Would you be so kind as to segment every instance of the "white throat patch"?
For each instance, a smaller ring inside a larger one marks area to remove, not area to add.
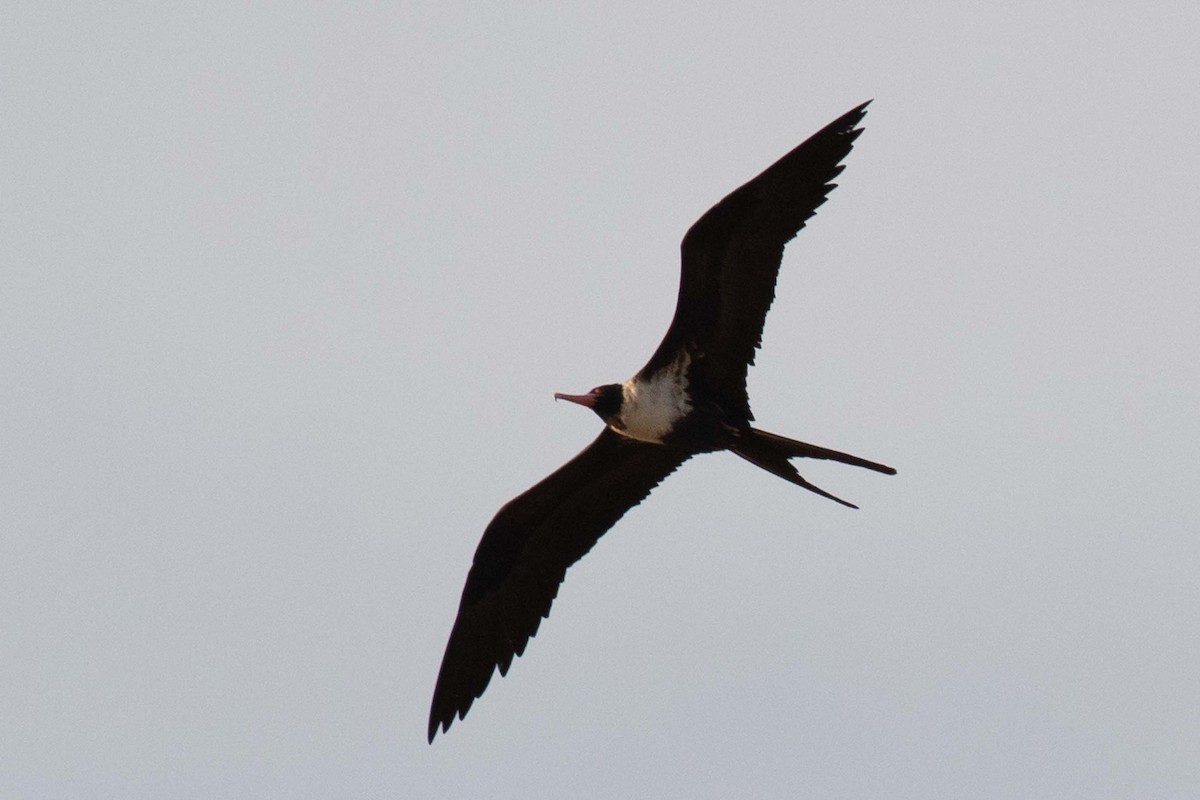
[[[692,407],[687,390],[686,372],[691,360],[689,354],[684,350],[673,363],[647,379],[632,378],[622,384],[623,404],[619,417],[614,419],[614,430],[633,439],[654,443],[661,443],[663,437],[670,433],[676,422],[690,412]]]

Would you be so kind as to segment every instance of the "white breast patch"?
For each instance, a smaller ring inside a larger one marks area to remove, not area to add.
[[[653,375],[650,379],[631,379],[623,383],[623,403],[619,418],[619,425],[614,425],[614,430],[628,437],[652,443],[661,443],[663,437],[671,431],[676,422],[690,412],[692,407],[687,390],[686,370],[690,362],[690,357],[685,350],[670,366]]]

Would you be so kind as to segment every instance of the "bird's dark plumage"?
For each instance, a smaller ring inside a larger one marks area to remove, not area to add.
[[[896,471],[884,465],[755,429],[746,391],[746,376],[760,341],[785,246],[824,202],[860,129],[855,128],[865,114],[866,102],[831,123],[708,211],[688,231],[682,243],[682,272],[675,315],[659,347],[641,371],[626,383],[600,386],[587,395],[555,395],[593,409],[607,424],[595,441],[557,471],[503,507],[488,526],[477,548],[436,684],[428,727],[429,740],[462,716],[485,690],[495,669],[504,675],[547,615],[568,568],[586,554],[600,537],[660,482],[694,454],[725,448],[780,477],[845,505],[851,505],[804,480],[788,459],[799,457],[830,459],[891,474]]]
[[[865,116],[868,101],[835,120],[714,206],[690,227],[681,244],[682,273],[675,315],[661,343],[642,371],[653,371],[670,362],[678,350],[691,342],[706,355],[700,369],[708,386],[726,387],[733,396],[724,398],[728,412],[736,410],[753,420],[745,388],[748,367],[754,363],[755,351],[760,345],[765,319],[773,299],[784,247],[816,212],[836,185],[830,182],[845,168],[839,164],[849,153],[861,130],[854,127]]]
[[[428,731],[431,742],[440,724],[448,728],[457,713],[461,717],[486,688],[495,668],[505,675],[514,656],[520,656],[542,620],[547,615],[568,567],[584,556],[613,524],[692,454],[684,450],[632,440],[605,428],[587,448],[538,484],[505,505],[487,527],[469,571],[461,603],[438,678]]]

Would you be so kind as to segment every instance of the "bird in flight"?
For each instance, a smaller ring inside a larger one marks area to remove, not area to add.
[[[826,199],[861,128],[867,102],[836,119],[709,210],[688,230],[681,245],[682,273],[674,317],[660,345],[643,368],[626,382],[601,385],[582,395],[554,395],[593,410],[606,424],[596,440],[562,467],[500,509],[486,529],[476,551],[436,683],[428,726],[428,742],[464,715],[485,690],[496,668],[504,676],[547,616],[566,572],[631,508],[646,498],[653,488],[694,454],[727,450],[781,478],[851,508],[857,507],[810,483],[799,474],[789,459],[802,457],[831,460],[893,475],[894,468],[838,451],[782,437],[753,427],[746,385],[748,367],[754,362],[786,245]]]

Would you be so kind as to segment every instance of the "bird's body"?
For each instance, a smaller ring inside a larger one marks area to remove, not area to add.
[[[608,424],[619,433],[636,440],[660,444],[674,431],[678,423],[694,410],[687,373],[691,358],[687,351],[681,351],[678,358],[662,370],[648,376],[638,375],[621,384],[621,403],[619,411],[607,420]]]
[[[675,315],[662,342],[645,366],[626,382],[602,385],[583,395],[554,395],[592,409],[606,424],[598,439],[564,466],[502,508],[487,527],[477,549],[437,681],[428,729],[429,740],[464,714],[485,689],[496,668],[504,675],[547,615],[568,567],[582,557],[617,520],[692,455],[727,449],[767,471],[846,506],[853,506],[804,480],[788,459],[799,457],[829,459],[894,475],[892,467],[755,429],[746,391],[746,374],[759,344],[784,248],[833,188],[832,182],[861,130],[854,127],[865,115],[865,103],[830,124],[713,207],[687,232],[682,245],[682,273]]]

